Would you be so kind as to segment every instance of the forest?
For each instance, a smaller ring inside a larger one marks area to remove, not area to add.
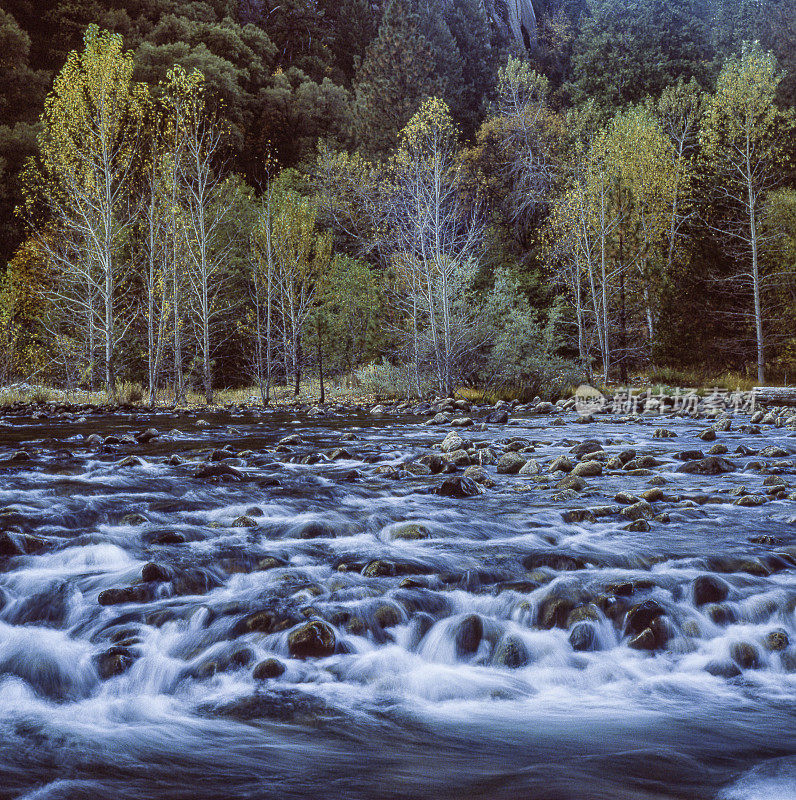
[[[325,377],[358,387],[366,371],[384,394],[452,395],[458,387],[476,387],[512,397],[557,397],[567,386],[698,376],[706,382],[730,372],[758,384],[791,382],[796,373],[796,5],[790,0],[441,0],[198,0],[58,0],[43,7],[34,0],[2,0],[0,30],[0,380],[105,392],[112,398],[133,385],[151,402],[183,403],[191,392],[212,403],[219,390],[248,386],[266,404],[277,389],[297,394],[308,380],[323,394]]]

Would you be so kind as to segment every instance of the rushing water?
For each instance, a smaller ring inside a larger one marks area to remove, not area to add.
[[[706,423],[674,418],[556,426],[544,415],[461,434],[501,452],[509,438],[526,436],[541,467],[585,439],[597,439],[611,456],[631,447],[658,460],[651,473],[607,470],[574,499],[562,499],[542,481],[486,470],[498,483],[477,497],[449,498],[430,493],[446,476],[395,475],[390,469],[432,451],[448,431],[427,425],[427,418],[350,416],[317,420],[243,412],[195,417],[165,414],[45,418],[7,417],[0,428],[0,527],[8,533],[0,560],[0,798],[527,798],[533,800],[712,798],[723,800],[790,800],[796,797],[796,503],[784,496],[753,508],[736,505],[738,486],[763,497],[776,473],[794,492],[796,439],[788,429],[741,430],[742,417],[718,440],[727,446],[736,471],[714,476],[678,473],[675,453],[707,447],[697,437]],[[632,532],[616,507],[583,522],[563,522],[562,510],[614,504],[615,493],[648,490],[653,475],[665,494],[652,505],[670,518]],[[335,635],[322,657],[291,657],[290,635],[312,620],[326,620]],[[646,601],[658,641],[653,650],[632,648],[628,611]],[[243,479],[194,476],[205,462],[239,469]],[[143,445],[128,437],[153,425],[162,435]],[[774,444],[788,455],[764,458],[753,453]],[[100,447],[85,441],[91,433],[116,436]],[[276,448],[279,439],[296,432],[303,442]],[[304,465],[305,455],[348,450]],[[131,594],[109,598],[101,592],[127,587]],[[663,423],[674,436],[652,438]],[[741,444],[750,454],[731,456]]]

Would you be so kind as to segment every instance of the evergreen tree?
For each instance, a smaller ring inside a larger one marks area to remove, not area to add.
[[[501,40],[491,29],[483,0],[453,0],[445,6],[446,21],[459,53],[462,84],[457,96],[458,104],[452,102],[452,111],[460,123],[466,135],[472,134],[483,116],[484,101],[493,89],[499,61],[502,54]]]
[[[444,87],[437,74],[437,61],[431,44],[422,31],[421,19],[406,0],[390,0],[375,39],[367,49],[365,59],[357,75],[355,85],[356,111],[359,139],[366,151],[373,153],[384,153],[395,145],[398,133],[417,110],[424,98],[441,94]]]
[[[576,103],[591,98],[605,109],[613,111],[640,101],[647,95],[658,96],[663,88],[681,77],[685,80],[695,77],[703,83],[706,79],[706,66],[711,50],[707,10],[702,0],[592,0],[589,6],[590,15],[583,24],[575,46],[573,61],[573,78],[568,90]]]

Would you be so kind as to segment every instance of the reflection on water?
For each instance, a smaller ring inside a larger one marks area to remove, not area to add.
[[[0,432],[0,798],[532,798],[536,800],[692,798],[744,800],[796,798],[796,573],[795,438],[787,429],[743,430],[743,417],[718,438],[727,447],[725,473],[678,473],[684,451],[704,449],[702,421],[665,419],[671,437],[652,437],[660,421],[552,426],[547,416],[466,432],[492,486],[476,496],[454,498],[431,493],[447,477],[417,466],[448,431],[426,425],[426,418],[349,416],[299,422],[272,414],[211,414],[202,428],[192,416],[168,415],[5,420]],[[554,457],[592,459],[572,447],[588,438],[606,451],[593,458],[605,468],[569,494],[547,470]],[[497,473],[493,461],[507,451],[537,460],[542,475]],[[151,426],[161,433],[150,439],[133,437]]]

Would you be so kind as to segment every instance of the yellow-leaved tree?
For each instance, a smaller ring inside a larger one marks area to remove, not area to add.
[[[433,98],[424,102],[399,135],[399,143],[381,193],[381,215],[384,222],[386,247],[403,283],[403,289],[398,298],[411,322],[411,359],[415,365],[415,379],[420,393],[420,365],[428,365],[441,395],[451,395],[470,357],[479,344],[477,318],[466,297],[482,259],[485,245],[482,209],[469,183],[459,149],[458,133],[445,101]]]
[[[132,186],[148,92],[145,86],[133,81],[133,53],[124,51],[121,37],[91,25],[85,33],[83,50],[71,52],[45,103],[38,140],[40,154],[28,163],[23,179],[27,210],[32,222],[38,226],[39,240],[56,276],[52,284],[52,307],[60,313],[50,323],[57,333],[80,339],[91,376],[97,349],[102,353],[105,389],[112,397],[115,393],[115,353],[129,323],[117,318],[117,310],[123,300],[125,271],[130,261],[123,254],[132,222]]]
[[[714,221],[714,228],[721,236],[736,264],[734,279],[750,295],[755,332],[758,383],[765,383],[765,362],[764,296],[773,276],[763,272],[763,253],[777,238],[766,233],[764,221],[769,193],[779,185],[786,138],[792,130],[792,114],[782,111],[776,104],[777,89],[783,77],[772,55],[755,42],[744,44],[741,54],[726,61],[719,74],[715,93],[708,100],[700,135],[704,155],[713,171],[717,205],[728,210]]]

